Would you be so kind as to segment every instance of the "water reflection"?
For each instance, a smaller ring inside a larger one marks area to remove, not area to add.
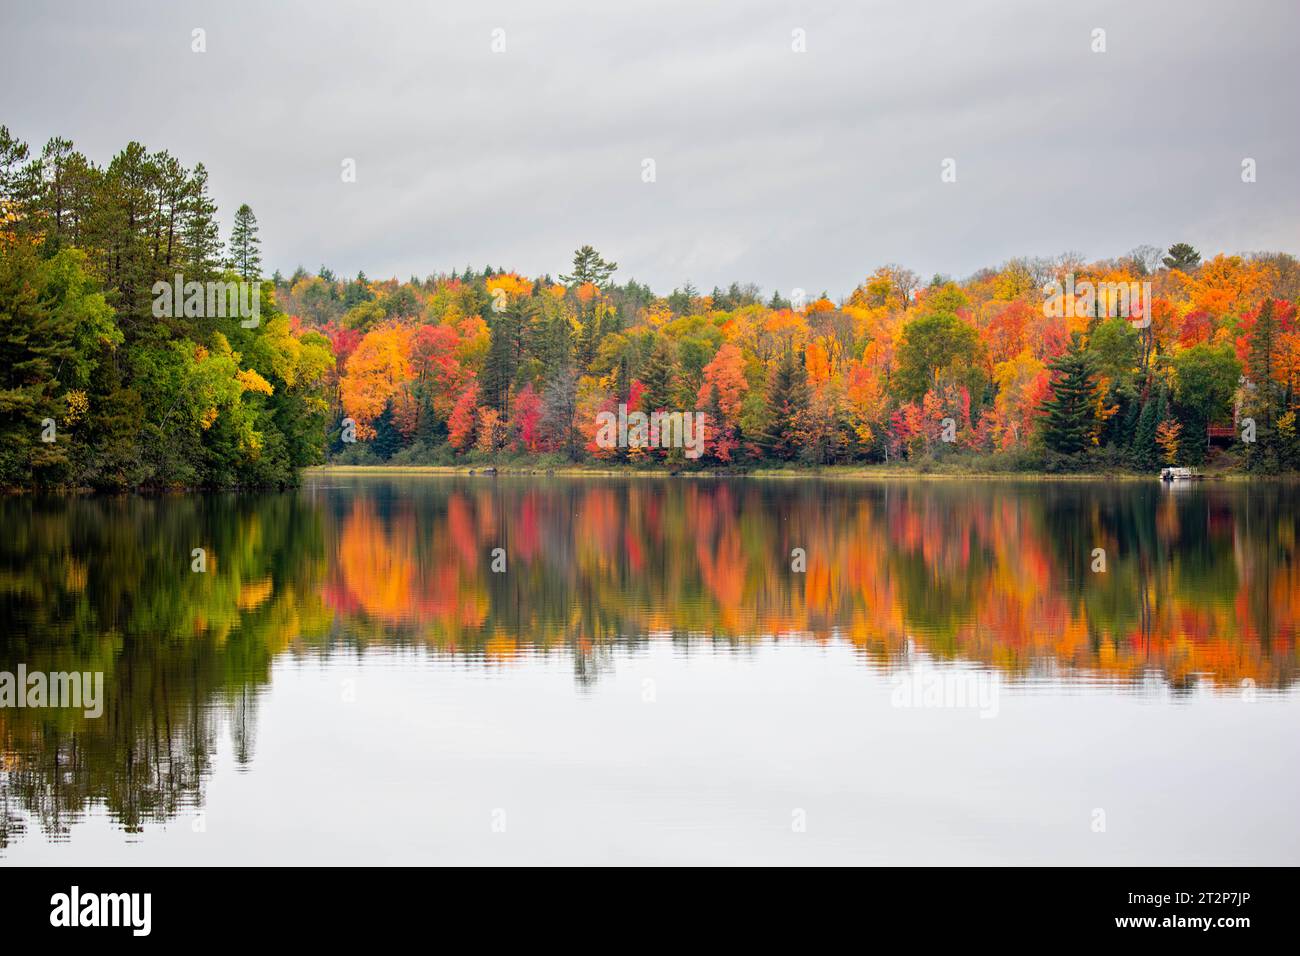
[[[595,682],[621,649],[655,640],[743,647],[761,639],[847,643],[869,667],[895,667],[917,648],[928,657],[981,664],[1011,683],[1048,678],[1050,690],[1099,679],[1140,688],[1281,691],[1296,679],[1297,519],[1284,486],[1208,485],[1173,495],[1152,484],[855,483],[807,481],[330,478],[284,495],[0,500],[0,671],[104,671],[107,703],[99,720],[74,711],[0,708],[0,848],[36,824],[47,839],[60,839],[90,806],[101,807],[130,832],[199,804],[219,741],[229,735],[237,762],[253,758],[257,701],[277,657],[416,645],[481,666],[522,667],[533,653],[569,659],[579,683]],[[191,571],[191,551],[207,550],[208,572]],[[806,572],[793,571],[795,548],[806,554]]]
[[[1134,682],[1154,673],[1176,689],[1194,685],[1284,687],[1294,679],[1297,607],[1296,522],[1281,488],[1212,487],[1173,495],[1148,485],[985,485],[664,481],[535,483],[502,481],[370,482],[313,491],[328,517],[333,548],[323,595],[338,617],[336,632],[357,641],[415,640],[448,652],[507,659],[524,648],[565,649],[584,678],[584,660],[611,644],[644,641],[651,634],[741,643],[764,636],[850,641],[873,660],[888,662],[906,653],[909,637],[936,657],[979,662],[1021,678],[1049,666],[1054,672],[1091,671]],[[507,573],[491,572],[492,548],[504,548]],[[806,572],[793,571],[796,547],[806,555]]]

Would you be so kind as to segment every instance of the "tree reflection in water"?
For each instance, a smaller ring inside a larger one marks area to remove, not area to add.
[[[1297,519],[1282,485],[1208,485],[1175,494],[1151,484],[774,481],[635,479],[330,478],[285,494],[4,500],[0,505],[0,670],[103,670],[107,702],[101,719],[61,710],[0,709],[0,847],[21,836],[29,819],[57,840],[89,807],[101,807],[128,832],[200,805],[219,740],[228,733],[237,762],[253,761],[257,703],[277,658],[411,645],[493,666],[524,666],[531,655],[565,655],[584,684],[616,664],[618,651],[655,640],[739,647],[763,639],[850,643],[869,667],[891,668],[916,645],[935,658],[976,662],[1014,682],[1048,675],[1059,684],[1087,680],[1146,687],[1154,678],[1180,694],[1199,686],[1234,692],[1246,682],[1266,691],[1291,686],[1296,668]],[[195,546],[208,551],[207,573],[189,569]],[[491,551],[505,548],[507,572],[491,571]],[[806,573],[791,570],[793,548],[807,552]],[[1106,572],[1092,572],[1094,548],[1106,550]]]

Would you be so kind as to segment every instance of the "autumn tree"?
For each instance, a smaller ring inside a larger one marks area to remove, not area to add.
[[[728,343],[723,345],[704,369],[704,380],[697,395],[697,408],[704,409],[708,421],[707,428],[711,450],[721,461],[730,461],[732,452],[738,443],[737,432],[742,404],[748,385],[743,372],[743,359],[738,346]]]
[[[704,380],[696,399],[702,405],[711,393],[716,391],[720,409],[726,422],[733,426],[736,422],[748,384],[744,376],[743,358],[738,347],[730,342],[723,345],[704,368]]]
[[[446,325],[420,325],[412,334],[409,341],[409,365],[418,390],[417,394],[423,408],[436,419],[445,421],[470,374],[461,361],[459,352],[461,340],[455,329]]]
[[[340,381],[341,398],[344,412],[356,422],[358,438],[373,439],[376,435],[375,422],[411,378],[409,355],[410,330],[398,324],[389,324],[375,329],[367,334],[350,357]]]
[[[798,432],[802,457],[817,464],[832,464],[846,457],[854,435],[845,405],[842,385],[837,381],[826,383],[810,392],[807,404],[803,412],[798,418]]]
[[[478,424],[480,420],[478,406],[479,389],[476,383],[471,382],[458,397],[447,422],[449,443],[453,448],[464,451],[476,444]]]
[[[1163,462],[1168,465],[1174,465],[1178,462],[1182,424],[1174,419],[1167,419],[1160,422],[1156,429],[1155,442],[1160,447]]]
[[[990,428],[993,440],[1003,449],[1023,448],[1028,445],[1043,411],[1044,406],[1051,393],[1051,374],[1048,368],[1026,348],[1017,356],[996,366],[994,376],[997,392]]]
[[[538,452],[541,446],[541,434],[542,400],[530,382],[515,396],[509,427],[510,440],[521,450],[529,452]]]
[[[897,369],[893,381],[897,394],[904,401],[919,399],[945,376],[959,378],[971,370],[979,353],[978,336],[974,328],[950,312],[933,312],[915,319],[904,326],[901,340],[897,349]]]

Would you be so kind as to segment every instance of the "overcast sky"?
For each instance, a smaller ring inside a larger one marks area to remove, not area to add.
[[[621,265],[616,279],[636,278],[664,293],[689,279],[703,290],[735,281],[842,296],[885,261],[959,277],[1017,255],[1117,256],[1142,243],[1191,242],[1204,252],[1280,249],[1300,254],[1300,131],[1298,123],[1300,4],[1265,0],[1068,2],[707,2],[703,0],[368,3],[4,2],[0,12],[0,122],[36,148],[58,133],[101,164],[131,139],[207,166],[226,230],[236,205],[248,201],[259,218],[267,269],[326,264],[338,273],[403,278],[484,263],[532,274],[565,272],[575,246],[588,242]],[[1240,181],[1245,156],[1257,160],[1257,183]],[[955,158],[957,182],[941,183],[941,163]],[[343,159],[356,159],[356,183],[341,182]],[[207,53],[191,52],[193,29],[205,29]],[[1091,52],[1093,28],[1105,29],[1106,53]],[[806,31],[806,53],[791,50],[795,29]],[[645,158],[655,160],[656,182],[641,181]],[[496,28],[504,30],[505,52],[491,51]]]

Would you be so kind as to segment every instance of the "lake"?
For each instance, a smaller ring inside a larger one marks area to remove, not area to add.
[[[1208,482],[1174,490],[1150,483],[317,475],[285,493],[0,499],[0,673],[103,673],[102,707],[0,707],[0,864],[345,864],[349,863],[1300,864],[1300,694],[1296,690],[1300,522],[1289,485]]]

